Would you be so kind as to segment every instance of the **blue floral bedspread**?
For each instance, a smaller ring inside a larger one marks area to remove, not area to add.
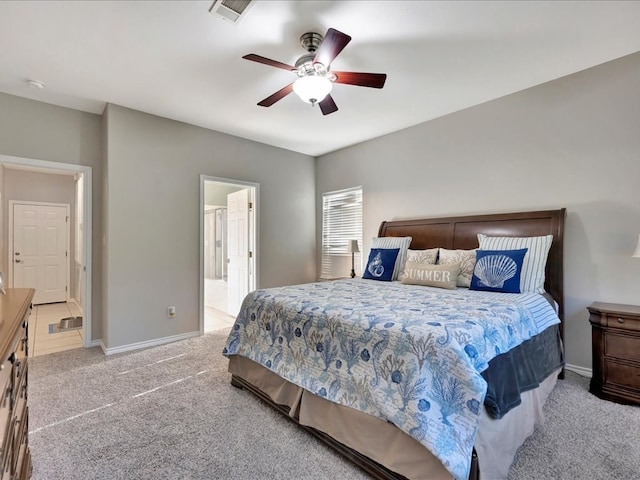
[[[242,355],[262,365],[287,380],[319,396],[391,422],[430,450],[456,479],[468,479],[471,455],[487,385],[480,373],[496,355],[508,351],[542,330],[542,326],[559,322],[552,306],[540,294],[508,294],[472,291],[466,289],[448,290],[404,284],[355,279],[324,282],[260,290],[250,293],[245,299],[223,352],[225,356]]]

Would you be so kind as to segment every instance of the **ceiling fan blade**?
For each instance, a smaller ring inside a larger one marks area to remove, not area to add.
[[[273,60],[254,54],[247,54],[241,58],[260,63],[290,71],[296,70],[296,68],[292,66]]]
[[[319,106],[321,110],[323,115],[327,115],[333,113],[338,110],[338,108],[330,94],[328,94],[323,100],[319,102]]]
[[[370,73],[348,72],[331,72],[337,77],[335,83],[347,84],[361,86],[375,88],[383,88],[387,76],[386,74]]]
[[[293,82],[268,97],[259,102],[257,105],[265,107],[269,107],[289,94],[293,91]]]
[[[313,63],[322,63],[327,69],[330,64],[351,40],[351,37],[330,27],[329,29],[316,53]]]

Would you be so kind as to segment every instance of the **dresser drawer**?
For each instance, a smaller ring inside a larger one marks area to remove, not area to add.
[[[6,387],[12,378],[12,369],[13,365],[9,359],[9,355],[4,355],[0,360],[0,387],[2,387],[2,392],[4,392]]]
[[[640,332],[640,319],[637,317],[633,317],[620,314],[606,314],[606,321],[607,327],[612,328],[620,328],[626,330],[635,331]]]
[[[607,383],[612,386],[616,385],[640,392],[640,369],[636,366],[620,363],[613,360],[606,360],[605,365]]]
[[[11,474],[12,461],[13,457],[13,436],[12,432],[15,427],[15,418],[10,418],[9,433],[5,438],[1,458],[0,464],[2,468],[2,473],[6,474],[7,472]]]
[[[17,360],[14,369],[14,377],[15,401],[14,403],[27,398],[27,372],[28,366],[26,358],[22,358]]]
[[[16,425],[14,430],[13,449],[12,468],[12,472],[15,473],[21,465],[23,458],[21,458],[21,453],[23,456],[27,446],[28,422],[28,409],[25,405],[21,415],[17,417],[20,421],[16,421]]]
[[[0,409],[0,434],[2,434],[2,438],[0,438],[0,465],[5,465],[5,457],[8,453],[10,449],[12,433],[12,429],[14,425],[12,411],[8,407],[9,402],[7,401],[7,407]]]
[[[5,367],[1,372],[0,381],[0,435],[3,435],[0,439],[0,465],[4,465],[4,456],[10,444],[8,437],[12,427],[13,407],[12,399],[14,396],[11,364],[7,361],[9,367]]]
[[[640,362],[640,336],[633,336],[616,333],[612,331],[607,331],[605,334],[605,357],[613,357]],[[636,368],[640,368],[639,364]]]
[[[18,480],[28,480],[31,476],[33,468],[32,467],[30,450],[28,445],[24,445],[22,449],[21,458],[22,458],[21,462],[20,473]]]

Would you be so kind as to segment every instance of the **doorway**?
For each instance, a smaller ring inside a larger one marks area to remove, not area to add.
[[[82,335],[82,341],[79,346],[88,347],[99,345],[99,340],[92,341],[91,288],[92,264],[91,260],[92,244],[91,234],[92,230],[91,199],[92,191],[92,167],[3,155],[0,155],[0,168],[5,172],[10,169],[26,172],[38,172],[55,184],[54,179],[61,175],[67,177],[72,177],[76,182],[75,196],[72,201],[75,206],[75,221],[70,219],[70,230],[69,239],[74,239],[75,249],[75,256],[72,248],[68,255],[70,265],[71,279],[68,283],[67,291],[72,301],[76,299],[79,309],[72,312],[83,316]],[[8,267],[5,271],[9,274],[10,264],[16,259],[9,247],[9,202],[10,198],[6,195],[9,185],[6,184],[6,174],[2,174],[3,182],[0,186],[2,214],[0,228],[5,241],[0,243],[6,246],[1,252]],[[13,278],[10,274],[7,284],[12,286]]]
[[[230,327],[234,321],[244,297],[247,293],[256,289],[257,277],[257,254],[258,184],[202,175],[201,180],[200,210],[201,214],[200,283],[201,302],[200,329],[201,333]]]

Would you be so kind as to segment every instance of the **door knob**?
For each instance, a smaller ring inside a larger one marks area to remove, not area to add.
[[[15,259],[15,263],[22,263],[22,260],[18,259]]]
[[[15,252],[14,254],[17,256],[21,255],[20,254],[20,252]]]

